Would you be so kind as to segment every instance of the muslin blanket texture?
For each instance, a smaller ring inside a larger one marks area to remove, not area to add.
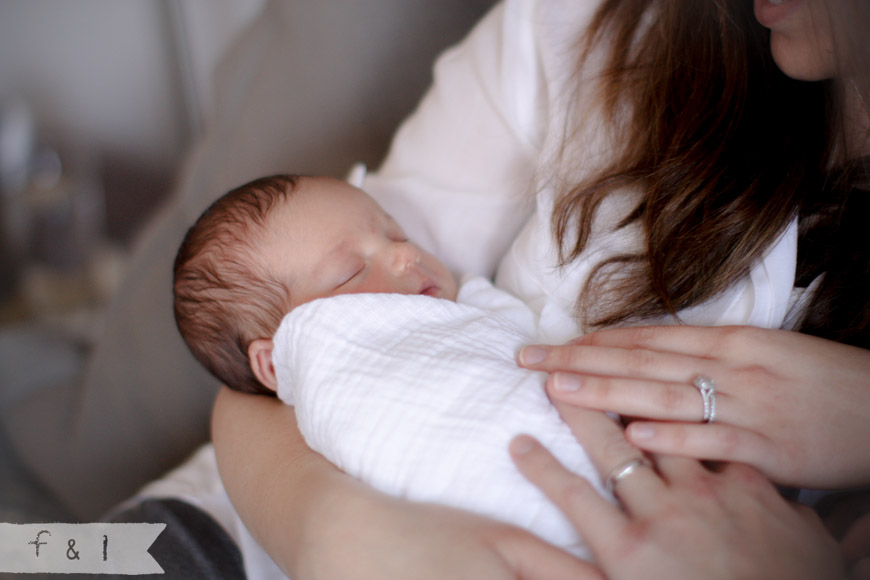
[[[535,318],[525,304],[480,278],[470,278],[461,285],[457,302],[426,297],[391,294],[354,294],[321,299],[299,306],[286,316],[275,336],[273,356],[281,400],[294,406],[299,426],[309,446],[347,473],[387,493],[419,501],[441,502],[523,527],[546,540],[585,558],[589,555],[567,518],[518,472],[509,455],[508,444],[516,434],[531,433],[569,469],[587,479],[606,496],[590,460],[544,394],[545,374],[520,368],[514,360],[519,347],[535,341]]]

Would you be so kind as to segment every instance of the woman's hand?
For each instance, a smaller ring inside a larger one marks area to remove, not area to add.
[[[620,478],[614,487],[623,509],[600,497],[589,483],[564,469],[546,450],[529,437],[519,436],[510,447],[518,468],[569,516],[588,545],[605,576],[611,580],[675,580],[755,578],[770,580],[833,580],[846,577],[839,548],[812,510],[786,502],[760,473],[748,466],[730,465],[713,473],[697,461],[679,457],[655,457],[655,465],[641,466]],[[562,406],[561,412],[602,474],[613,474],[628,461],[642,456],[625,441],[621,428],[599,412]]]
[[[601,575],[591,566],[513,526],[442,506],[413,503],[380,494],[340,471],[306,446],[296,425],[293,409],[274,399],[242,394],[223,388],[216,402],[212,425],[215,448],[222,480],[237,512],[258,542],[288,576],[297,580],[354,578],[441,579],[447,578],[603,580]]]
[[[708,327],[668,326],[615,329],[592,333],[562,347],[526,347],[519,356],[521,366],[553,373],[548,382],[549,394],[556,400],[592,409],[612,411],[626,417],[648,419],[631,423],[627,430],[627,440],[646,451],[744,463],[754,466],[777,483],[816,488],[857,486],[870,483],[870,454],[866,453],[866,443],[870,438],[870,351],[793,332],[745,327]],[[699,376],[711,377],[716,384],[714,423],[703,425],[703,399],[692,381]]]

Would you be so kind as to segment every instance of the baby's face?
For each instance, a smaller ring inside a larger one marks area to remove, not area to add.
[[[455,301],[457,291],[456,282],[446,267],[437,258],[410,242],[401,228],[375,201],[362,191],[344,182],[325,178],[304,178],[289,200],[270,214],[267,224],[269,233],[260,258],[273,273],[289,284],[292,308],[318,298],[355,293],[384,293],[419,294]]]

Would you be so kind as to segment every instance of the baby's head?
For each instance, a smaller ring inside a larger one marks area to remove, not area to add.
[[[420,294],[452,300],[456,298],[456,283],[449,271],[438,259],[409,241],[399,225],[364,192],[342,181],[327,178],[282,176],[264,177],[230,191],[209,207],[189,230],[179,250],[174,267],[175,316],[179,330],[195,357],[213,374],[230,387],[246,392],[273,394],[275,383],[271,362],[272,338],[284,316],[297,306],[318,298],[354,293],[385,293]]]

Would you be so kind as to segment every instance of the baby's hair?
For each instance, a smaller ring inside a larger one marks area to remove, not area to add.
[[[229,387],[243,392],[274,395],[272,391],[261,384],[250,369],[248,349],[253,339],[273,337],[283,317],[289,310],[289,287],[256,261],[256,249],[264,238],[267,219],[271,211],[288,199],[295,189],[300,177],[290,175],[275,175],[257,179],[230,191],[214,202],[187,232],[175,259],[173,288],[175,320],[182,337],[197,360]]]

